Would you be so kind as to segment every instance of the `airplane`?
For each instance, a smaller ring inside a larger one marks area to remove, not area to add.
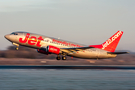
[[[16,48],[18,51],[19,45],[20,45],[37,49],[37,52],[48,55],[49,54],[55,54],[57,55],[56,59],[59,60],[61,59],[61,55],[62,56],[62,60],[66,60],[68,58],[65,56],[78,57],[76,58],[91,59],[99,59],[114,58],[118,55],[121,54],[125,54],[129,52],[115,52],[115,50],[120,40],[122,35],[123,35],[123,31],[118,31],[111,37],[103,43],[98,45],[84,45],[71,42],[63,40],[56,38],[45,36],[44,36],[37,34],[26,32],[22,32],[18,31],[20,32],[14,32],[10,34],[5,35],[5,38],[11,42],[12,42],[12,44],[17,46]]]

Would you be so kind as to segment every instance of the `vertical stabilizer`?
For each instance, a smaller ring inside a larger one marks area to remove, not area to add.
[[[115,33],[115,34],[102,44],[100,45],[90,45],[90,47],[93,47],[102,49],[107,51],[114,52],[120,40],[122,35],[123,35],[123,31],[119,31]]]

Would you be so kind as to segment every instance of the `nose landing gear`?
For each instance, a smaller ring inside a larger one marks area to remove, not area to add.
[[[13,43],[13,45],[17,46],[16,49],[17,51],[19,48],[19,44]]]
[[[16,51],[17,50],[20,48],[16,47]]]

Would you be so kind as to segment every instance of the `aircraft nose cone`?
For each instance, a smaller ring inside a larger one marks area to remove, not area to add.
[[[9,34],[7,35],[3,36],[7,39],[9,39],[10,35]]]

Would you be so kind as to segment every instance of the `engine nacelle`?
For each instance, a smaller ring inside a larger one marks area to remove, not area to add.
[[[52,53],[55,54],[59,54],[60,52],[60,48],[58,48],[54,46],[48,45],[50,46],[48,46],[45,48],[43,48],[37,49],[37,52],[45,54],[47,54],[47,55]]]
[[[42,49],[37,49],[37,52],[44,54],[48,54],[47,55],[52,53],[46,52],[46,50],[41,48]]]
[[[60,48],[58,48],[54,46],[49,45],[50,46],[47,46],[46,50],[48,51],[46,52],[57,54],[61,53],[60,52]]]

